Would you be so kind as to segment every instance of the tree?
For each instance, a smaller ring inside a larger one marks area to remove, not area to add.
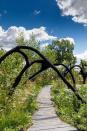
[[[54,64],[56,59],[56,55],[54,51],[53,53],[53,49],[52,51],[50,47],[49,46],[49,45],[48,45],[44,48],[43,49],[41,52],[47,59],[49,59],[50,62]]]
[[[29,40],[26,40],[24,37],[24,36],[23,32],[21,32],[16,40],[17,45],[24,45],[33,47],[39,50],[40,48],[40,44],[35,38],[34,34],[32,33]]]
[[[16,43],[21,46],[23,46],[23,45],[32,47],[38,50],[40,50],[40,42],[36,40],[34,34],[32,33],[29,39],[30,40],[26,40],[24,36],[23,32],[21,32],[16,40]],[[28,57],[30,61],[31,61],[35,60],[39,58],[38,53],[37,55],[34,51],[28,50],[24,50],[24,52]],[[38,64],[34,64],[33,67],[30,68],[32,69],[26,70],[25,74],[27,75],[31,75],[33,72],[33,75],[36,71],[37,73],[37,69],[38,70],[40,65]]]
[[[27,41],[25,40],[23,32],[21,32],[17,38],[16,41],[17,45],[21,45],[20,46],[28,44],[27,43]]]
[[[34,35],[33,33],[30,37],[30,39],[27,44],[28,45],[37,49],[38,50],[40,50],[40,42],[36,40]]]
[[[74,44],[69,41],[70,40],[66,40],[62,39],[64,40],[54,40],[50,46],[49,44],[49,48],[54,52],[55,52],[56,56],[56,63],[61,64],[62,63],[67,65],[68,64],[74,65],[76,62],[76,58],[73,53],[74,48]]]
[[[81,68],[82,67],[85,72],[87,72],[87,60],[81,60],[80,63]]]
[[[16,40],[17,45],[23,46],[23,45],[32,47],[38,50],[40,50],[40,42],[36,40],[34,34],[32,33],[29,40],[26,40],[24,36],[23,32],[21,32]],[[32,60],[38,57],[39,56],[35,53],[31,51],[26,51],[28,50],[24,51],[29,57],[31,60]]]

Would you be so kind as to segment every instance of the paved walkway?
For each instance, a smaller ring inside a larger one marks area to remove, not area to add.
[[[39,104],[39,110],[34,114],[33,119],[33,124],[30,129],[26,130],[29,131],[75,131],[77,130],[73,127],[61,121],[58,117],[55,112],[55,110],[53,106],[52,101],[49,99],[51,99],[50,92],[50,86],[47,86],[43,88],[39,95],[37,100]]]

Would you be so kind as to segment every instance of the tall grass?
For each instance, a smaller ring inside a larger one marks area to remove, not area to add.
[[[72,125],[78,128],[78,129],[83,131],[87,131],[87,104],[82,104],[78,101],[76,97],[71,91],[72,90],[67,89],[67,88],[64,83],[60,80],[56,81],[53,82],[52,93],[52,98],[55,104],[57,115],[64,121],[71,124]],[[87,102],[87,85],[83,86],[80,86],[78,89],[79,93],[82,95],[83,99],[85,99]]]

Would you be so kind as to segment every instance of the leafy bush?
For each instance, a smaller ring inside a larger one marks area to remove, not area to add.
[[[78,129],[84,131],[82,130],[86,131],[87,129],[87,104],[82,104],[78,101],[76,97],[72,92],[71,90],[67,89],[67,87],[61,82],[63,81],[58,80],[60,81],[53,82],[52,93],[52,98],[54,102],[56,107],[56,111],[58,115],[59,116],[66,122],[67,122],[78,128]],[[85,100],[87,100],[87,86],[81,86],[78,90],[81,95],[82,95]]]
[[[25,72],[22,78],[22,79],[19,84],[15,89],[13,95],[11,96],[7,95],[10,93],[8,92],[12,90],[12,84],[13,84],[15,79],[19,73],[22,69],[24,65],[24,62],[22,58],[19,54],[16,53],[6,58],[6,60],[0,64],[0,130],[3,131],[19,131],[20,129],[29,127],[32,123],[32,115],[37,108],[36,98],[39,91],[41,87],[41,86],[34,81],[34,82],[27,80],[29,76],[28,75],[31,70]],[[0,55],[4,54],[4,51],[0,51]],[[37,70],[36,67],[33,69],[36,70]]]

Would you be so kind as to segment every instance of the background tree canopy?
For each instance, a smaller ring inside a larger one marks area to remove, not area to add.
[[[53,51],[53,55],[55,52],[55,59],[56,63],[61,64],[61,63],[65,64],[69,64],[67,65],[71,64],[72,64],[72,65],[76,63],[76,58],[73,53],[74,48],[74,44],[72,43],[68,40],[56,40],[51,43],[53,44],[48,45],[48,47],[51,51],[52,53]]]
[[[23,45],[30,46],[39,50],[40,48],[40,42],[36,40],[34,34],[33,36],[33,32],[31,35],[29,40],[25,40],[23,32],[21,32],[16,40],[17,45]]]

